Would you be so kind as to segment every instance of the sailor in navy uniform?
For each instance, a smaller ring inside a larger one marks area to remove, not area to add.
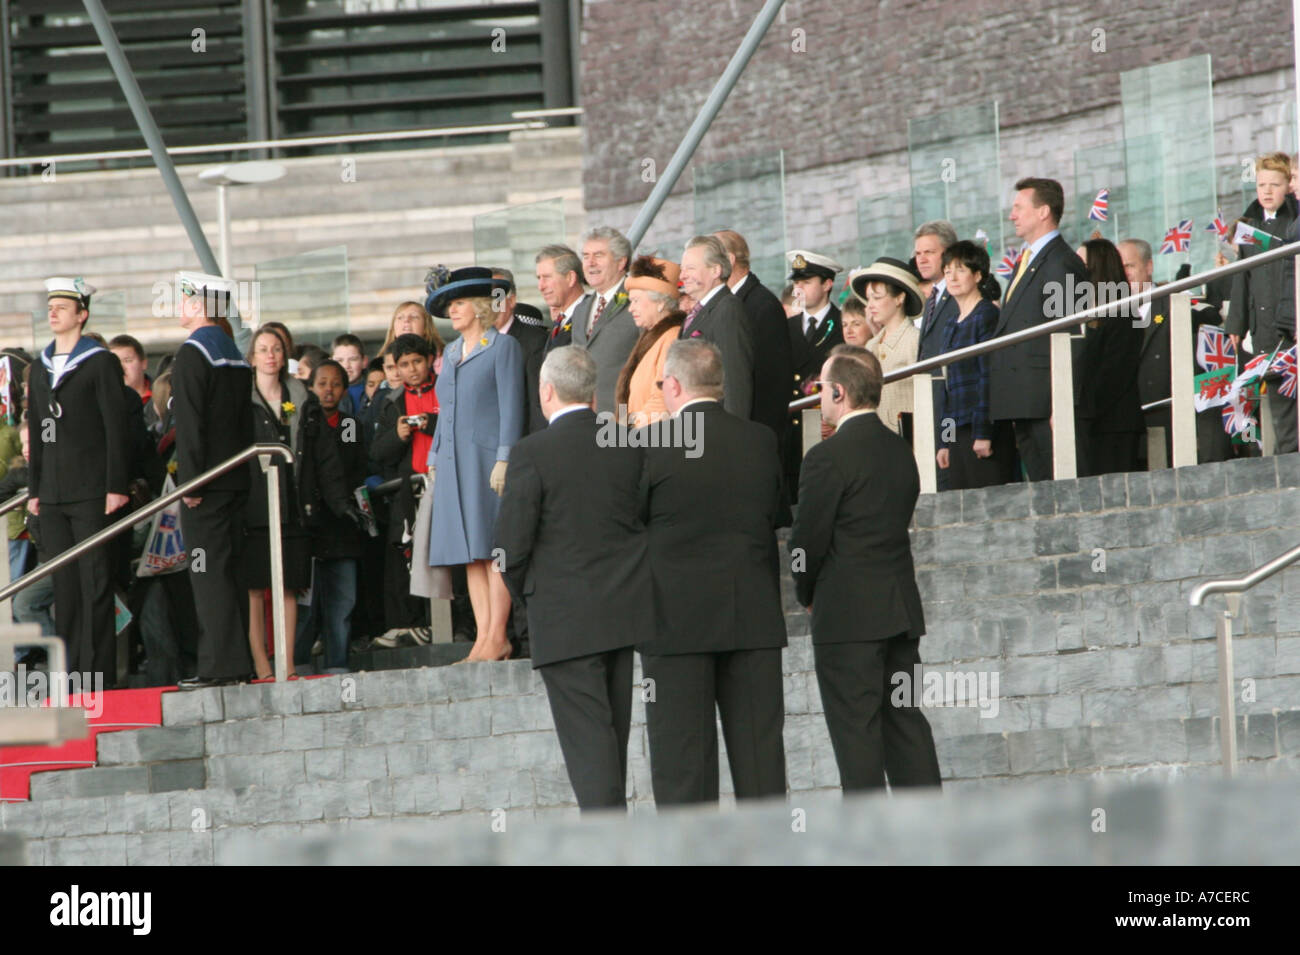
[[[30,375],[30,424],[29,511],[39,519],[42,560],[48,560],[102,530],[128,502],[129,458],[126,406],[123,401],[121,364],[113,353],[83,333],[94,288],[78,279],[59,277],[46,281],[49,323],[55,339],[42,352]],[[116,683],[115,607],[108,548],[98,546],[53,575],[57,629],[67,645],[67,672],[101,673],[106,688]]]
[[[231,302],[235,284],[218,276],[183,271],[176,276],[181,290],[181,326],[190,332],[171,365],[173,414],[176,423],[177,485],[189,481],[253,444],[252,370],[232,339],[215,322],[234,313]],[[182,499],[181,534],[191,557],[190,577],[199,619],[196,676],[180,681],[182,690],[247,681],[252,668],[247,637],[247,595],[238,578],[243,517],[250,480],[248,467],[241,465]],[[196,565],[194,555],[202,550],[202,567]]]
[[[791,271],[788,279],[795,287],[798,298],[803,303],[803,311],[787,319],[794,370],[792,401],[806,396],[807,383],[816,379],[832,348],[844,342],[840,310],[832,301],[836,274],[844,271],[844,267],[831,258],[808,250],[796,249],[787,253],[786,258]],[[787,484],[792,500],[797,496],[800,468],[803,453],[802,416],[798,411],[791,413],[791,430],[785,445],[785,472]]]

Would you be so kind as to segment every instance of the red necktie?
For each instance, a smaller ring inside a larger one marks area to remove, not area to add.
[[[587,331],[587,335],[590,336],[605,307],[605,300],[603,295],[598,295],[596,304],[589,322]]]

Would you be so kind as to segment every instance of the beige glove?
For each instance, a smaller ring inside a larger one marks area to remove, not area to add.
[[[491,489],[500,496],[503,495],[507,468],[507,462],[503,461],[496,461],[490,475],[489,482]]]

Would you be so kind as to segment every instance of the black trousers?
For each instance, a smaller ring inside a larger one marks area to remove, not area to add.
[[[957,489],[980,488],[1008,483],[1016,479],[1014,468],[1016,458],[1014,434],[1009,424],[1004,421],[994,423],[992,441],[992,456],[980,459],[973,451],[973,428],[969,425],[960,426],[955,430],[954,444],[949,447],[949,468],[939,469],[937,473],[947,476],[947,489]]]
[[[833,748],[844,791],[881,789],[888,780],[891,787],[940,786],[940,773],[932,732],[923,711],[911,705],[919,695],[919,686],[904,706],[895,706],[890,698],[894,688],[890,678],[899,671],[906,673],[910,684],[919,660],[918,641],[902,635],[882,640],[835,644],[814,644],[815,669]]]
[[[633,650],[629,647],[549,664],[538,668],[543,678],[568,775],[581,810],[626,807],[627,750],[631,719]]]
[[[1015,440],[1020,457],[1030,481],[1051,480],[1054,474],[1052,432],[1048,418],[1018,419],[1013,420]]]
[[[102,673],[105,687],[113,687],[116,682],[116,637],[113,576],[110,564],[111,542],[89,551],[53,575],[55,624],[67,647],[67,667],[69,672]],[[43,561],[48,560],[85,540],[106,526],[110,519],[104,512],[104,497],[86,501],[56,503],[42,500],[40,504],[39,527]]]
[[[181,517],[182,538],[190,555],[189,577],[198,619],[197,676],[204,678],[247,677],[252,670],[248,638],[248,591],[240,582],[244,517],[247,495],[241,492],[202,490],[200,504],[195,507],[182,506]]]
[[[785,795],[786,781],[783,740],[784,702],[780,647],[729,652],[673,655],[642,655],[642,674],[653,681],[654,699],[646,703],[653,789],[657,806],[719,801],[719,770],[717,717],[720,713],[737,800]]]
[[[1273,454],[1294,453],[1297,449],[1297,402],[1295,397],[1287,397],[1279,393],[1277,389],[1279,381],[1270,378],[1267,382],[1266,400],[1269,402],[1274,434]]]
[[[1088,472],[1079,471],[1080,476],[1092,476],[1116,473],[1124,473],[1138,470],[1138,452],[1140,442],[1145,440],[1145,432],[1104,432],[1092,430],[1089,437],[1090,454]]]

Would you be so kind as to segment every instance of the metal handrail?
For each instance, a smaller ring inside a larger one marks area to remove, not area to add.
[[[277,455],[291,463],[295,460],[293,451],[285,445],[277,443],[257,443],[236,454],[193,479],[106,527],[92,536],[44,562],[22,577],[0,589],[0,603],[20,590],[52,574],[67,564],[77,560],[81,555],[153,516],[184,497],[191,496],[194,491],[252,459],[264,455]],[[12,505],[12,498],[5,506]]]
[[[1300,559],[1300,544],[1285,553],[1271,560],[1245,576],[1236,578],[1222,578],[1201,583],[1192,590],[1189,596],[1190,606],[1202,606],[1205,598],[1213,594],[1224,593],[1238,593],[1246,591],[1291,565]]]
[[[1192,607],[1202,606],[1206,597],[1218,593],[1225,594],[1225,609],[1215,617],[1220,717],[1219,733],[1223,766],[1227,776],[1234,776],[1236,767],[1236,706],[1233,655],[1233,621],[1240,613],[1242,594],[1300,560],[1300,546],[1296,546],[1242,577],[1217,579],[1203,582],[1192,589],[1188,599]]]
[[[1249,270],[1257,266],[1300,253],[1300,242],[1283,245],[1189,277],[1159,286],[1153,286],[1143,291],[1013,333],[944,353],[886,373],[882,382],[887,384],[1040,337],[1074,328],[1094,318],[1104,317],[1109,313],[1200,286],[1211,280]],[[816,407],[820,402],[820,395],[812,395],[789,402],[790,411]]]
[[[24,505],[30,497],[30,491],[23,491],[1,504],[0,505],[0,517],[17,507]]]
[[[325,145],[411,140],[518,131],[547,128],[545,121],[524,120],[517,122],[367,133],[339,134],[331,136],[310,136],[247,142],[232,142],[167,148],[168,155],[188,155]],[[45,164],[144,158],[153,156],[148,148],[84,153],[11,158],[0,160],[0,168]]]

